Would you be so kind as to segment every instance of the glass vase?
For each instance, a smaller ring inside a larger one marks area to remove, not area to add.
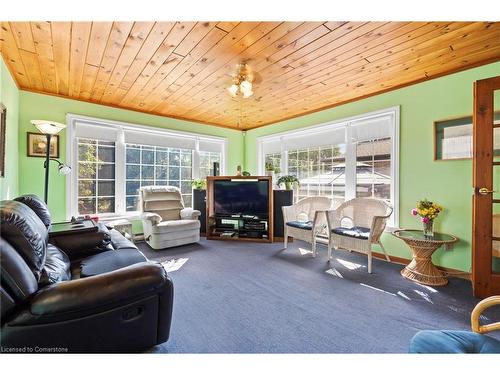
[[[429,220],[428,222],[424,222],[423,225],[423,233],[425,237],[427,237],[431,238],[434,236],[433,227],[433,220]]]

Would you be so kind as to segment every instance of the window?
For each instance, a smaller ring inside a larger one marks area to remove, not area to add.
[[[265,166],[272,165],[274,171],[281,171],[281,153],[273,153],[269,154],[266,154],[265,157]]]
[[[93,214],[114,212],[115,208],[115,142],[102,141],[80,138],[78,140],[78,211],[82,214]]]
[[[300,130],[258,138],[259,158],[259,173],[263,173],[265,165],[269,163],[282,168],[281,175],[296,175],[301,185],[295,190],[294,201],[311,196],[327,196],[332,198],[351,199],[357,197],[371,197],[385,200],[395,208],[390,225],[396,226],[398,222],[398,194],[397,190],[399,108],[395,107],[390,109],[342,120],[331,124],[324,124]]]
[[[67,154],[68,162],[76,172],[67,176],[67,217],[89,214],[108,216],[124,215],[138,210],[139,189],[144,186],[157,185],[177,186],[181,191],[185,206],[189,208],[192,204],[192,191],[191,182],[193,178],[203,178],[213,174],[213,162],[219,162],[221,173],[225,171],[225,156],[226,140],[218,137],[201,136],[188,133],[163,130],[149,127],[72,115],[68,115],[68,131]]]
[[[164,185],[175,186],[181,189],[185,206],[191,206],[192,157],[192,150],[130,144],[126,144],[126,170],[125,174],[126,182],[126,211],[134,211],[138,210],[139,188],[144,186],[159,185]]]
[[[200,151],[200,159],[199,178],[202,179],[206,178],[208,176],[214,176],[214,167],[213,169],[214,162],[218,162],[220,165],[221,159],[221,152]]]

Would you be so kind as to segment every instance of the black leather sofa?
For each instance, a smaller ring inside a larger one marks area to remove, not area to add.
[[[34,195],[26,195],[15,199],[0,202],[1,322],[1,346],[3,352],[136,352],[167,341],[169,336],[173,303],[173,285],[163,267],[158,263],[148,261],[136,246],[114,229],[110,230],[100,223],[98,232],[82,235],[71,234],[50,238],[49,233],[51,222],[50,212],[44,202]]]

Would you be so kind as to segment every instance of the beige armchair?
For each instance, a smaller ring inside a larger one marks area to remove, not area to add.
[[[370,198],[356,198],[345,202],[336,209],[328,211],[327,217],[329,232],[328,257],[329,262],[332,257],[332,247],[335,249],[342,248],[351,251],[361,252],[368,255],[368,273],[372,272],[372,244],[378,244],[384,252],[387,261],[391,261],[388,255],[380,240],[380,238],[386,226],[387,221],[394,210],[382,200]]]
[[[301,200],[291,206],[282,206],[284,222],[284,248],[287,249],[288,237],[292,237],[312,244],[312,256],[315,257],[317,253],[316,246],[317,235],[324,231],[327,225],[326,222],[325,212],[331,208],[332,200],[327,197],[315,196],[317,197],[308,197]]]
[[[198,242],[200,238],[200,222],[197,218],[201,215],[200,211],[189,208],[185,208],[180,190],[176,187],[172,186],[148,186],[140,188],[140,208],[143,213],[142,218],[145,241],[154,249],[163,249],[190,243]]]

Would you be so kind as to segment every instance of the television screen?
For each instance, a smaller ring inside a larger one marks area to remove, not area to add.
[[[216,215],[247,215],[263,217],[268,215],[268,204],[269,200],[268,193],[268,181],[244,181],[216,180],[214,183],[214,209]]]

